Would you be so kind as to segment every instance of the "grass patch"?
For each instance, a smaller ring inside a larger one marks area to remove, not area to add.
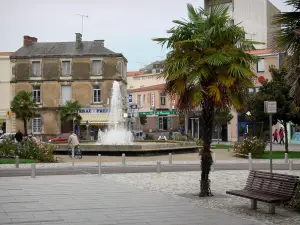
[[[11,158],[0,158],[0,164],[15,164],[15,159]],[[20,164],[36,163],[36,160],[28,159],[20,159]]]
[[[285,152],[279,151],[273,151],[272,154],[272,158],[275,159],[284,159],[285,155]],[[300,152],[289,152],[288,154],[288,158],[300,158]],[[255,157],[257,158],[262,159],[268,159],[270,158],[270,154],[269,151],[265,151],[263,156],[259,157]]]
[[[215,149],[231,149],[234,147],[232,145],[218,144],[212,144],[211,147],[213,147]]]

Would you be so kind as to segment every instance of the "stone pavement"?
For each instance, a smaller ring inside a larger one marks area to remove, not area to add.
[[[165,225],[169,224],[176,225],[213,225],[217,224],[228,225],[247,225],[262,224],[252,221],[239,218],[232,215],[204,208],[199,205],[195,205],[184,199],[177,199],[167,195],[137,188],[108,179],[103,176],[91,175],[75,175],[71,176],[58,176],[38,177],[34,179],[26,177],[8,178],[0,178],[0,225],[14,224],[31,225],[59,225],[73,224],[88,225],[104,224],[143,225]]]

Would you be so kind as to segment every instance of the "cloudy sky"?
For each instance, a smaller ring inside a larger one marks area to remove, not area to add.
[[[0,26],[1,30],[0,43],[0,51],[15,51],[22,46],[23,35],[28,35],[37,37],[39,42],[71,41],[75,40],[75,32],[81,32],[81,17],[75,14],[88,15],[88,19],[84,19],[83,40],[91,40],[104,39],[106,47],[116,52],[123,53],[129,62],[128,66],[128,70],[137,70],[144,65],[156,60],[161,60],[164,56],[166,51],[161,49],[159,45],[151,40],[153,37],[164,37],[166,30],[172,27],[172,20],[176,19],[180,19],[186,15],[186,4],[190,3],[195,6],[203,6],[203,0],[102,0],[15,0],[0,0]],[[290,11],[292,8],[286,7],[283,0],[269,0],[282,11]]]

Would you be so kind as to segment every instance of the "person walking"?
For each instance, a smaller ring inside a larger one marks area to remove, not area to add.
[[[278,131],[276,128],[273,134],[274,142],[275,144],[275,141],[278,145]]]
[[[280,140],[280,145],[281,143],[284,144],[284,137],[285,137],[283,128],[280,128],[279,134]]]
[[[72,151],[74,147],[75,148],[79,146],[79,141],[77,136],[73,131],[69,137],[68,141],[68,145],[71,145]]]
[[[23,135],[21,131],[19,129],[18,131],[15,135],[15,138],[18,143],[18,152],[20,152],[22,147]]]

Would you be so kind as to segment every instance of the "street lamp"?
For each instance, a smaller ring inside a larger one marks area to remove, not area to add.
[[[249,110],[246,114],[247,116],[251,116],[251,112]]]

